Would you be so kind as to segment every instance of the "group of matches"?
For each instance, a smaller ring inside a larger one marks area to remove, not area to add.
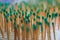
[[[54,33],[54,40],[56,40],[56,36],[55,36],[56,34],[55,34],[55,25],[56,25],[56,19],[59,18],[59,20],[60,20],[60,8],[57,6],[56,7],[48,7],[45,11],[43,8],[40,8],[40,7],[34,7],[33,5],[32,8],[28,5],[28,6],[26,6],[22,3],[22,7],[17,4],[15,4],[13,7],[12,5],[8,5],[9,4],[5,5],[4,4],[0,7],[0,30],[2,35],[2,38],[4,38],[4,32],[6,32],[7,35],[7,40],[10,40],[10,30],[11,32],[14,32],[14,40],[21,40],[21,37],[22,37],[22,40],[46,40],[46,33],[47,33],[48,40],[51,40],[51,30],[50,27],[51,27],[51,24],[52,24],[53,32]],[[41,37],[38,36],[41,35]],[[60,27],[58,26],[59,29]],[[52,22],[52,20],[54,21]],[[5,30],[3,31],[3,29]],[[41,39],[38,39],[41,38]],[[59,22],[60,22],[60,21]],[[52,23],[51,22],[52,22]],[[60,24],[60,23],[59,23]]]

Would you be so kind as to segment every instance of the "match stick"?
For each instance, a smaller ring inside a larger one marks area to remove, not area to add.
[[[3,25],[2,26],[1,24],[4,24],[3,23],[2,19],[3,21],[2,11],[0,11],[0,23],[0,29],[2,36],[2,38],[4,38],[4,34],[2,28],[3,30]]]
[[[54,40],[56,40],[55,30],[54,23],[55,22],[52,22],[53,30],[54,36]]]

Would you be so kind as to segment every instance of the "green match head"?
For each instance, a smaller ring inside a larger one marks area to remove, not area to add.
[[[12,18],[10,16],[10,21],[12,21]]]
[[[23,23],[23,20],[21,20],[21,23]]]
[[[10,13],[12,13],[12,8],[10,8]]]
[[[44,16],[42,16],[42,19],[44,19]]]
[[[24,17],[24,10],[22,10],[22,14]]]
[[[33,24],[33,30],[37,30],[37,25],[35,24]]]
[[[36,16],[36,13],[33,13],[34,16]]]
[[[40,25],[40,22],[36,22],[37,25]]]
[[[10,16],[12,16],[12,9],[10,9]]]
[[[14,15],[16,15],[16,11],[14,9]]]
[[[29,19],[29,16],[26,15],[25,18],[28,19]]]
[[[40,26],[42,26],[42,22],[40,22]]]
[[[34,12],[30,11],[30,15],[34,14],[32,13]]]
[[[36,18],[33,18],[34,21],[36,21]]]
[[[55,17],[59,16],[58,15],[58,13],[55,13]]]
[[[49,15],[49,18],[51,18],[51,15]]]
[[[54,26],[54,22],[52,22],[52,26]]]
[[[6,9],[4,8],[1,10],[4,12],[6,12]]]
[[[35,16],[39,19],[40,19],[40,16]]]
[[[28,19],[28,23],[30,23],[30,19]]]
[[[52,19],[54,19],[55,18],[55,14],[53,12],[52,14]]]
[[[22,28],[22,32],[24,30],[24,26],[22,24],[21,30]]]
[[[7,14],[8,18],[10,16],[8,12]]]
[[[28,27],[26,27],[26,32],[29,33],[30,32],[30,28]]]
[[[32,14],[28,14],[28,17],[31,17]]]
[[[26,24],[30,23],[30,20],[28,16],[27,15],[24,19],[24,20],[26,23]]]
[[[16,10],[15,12],[18,17],[19,13],[18,10],[17,12]]]
[[[17,25],[15,25],[14,27],[15,31],[17,29]]]
[[[44,19],[45,24],[47,24],[48,20],[47,22],[47,18]]]
[[[20,14],[19,17],[20,18],[21,18]]]
[[[14,11],[15,18],[16,17],[18,16],[18,12]]]

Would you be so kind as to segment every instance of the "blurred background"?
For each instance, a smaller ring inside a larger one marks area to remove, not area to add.
[[[40,2],[44,3],[44,2],[49,4],[56,5],[59,3],[60,3],[60,0],[4,0],[0,0],[0,2],[7,3],[15,4],[16,2],[19,3],[23,2],[24,1],[24,2],[36,4]]]
[[[47,5],[50,6],[59,6],[60,8],[60,0],[0,0],[0,4],[1,2],[4,3],[9,3],[13,5],[16,3],[21,4],[22,2],[33,5],[38,5],[39,7],[42,3],[45,9],[46,7],[47,9]]]

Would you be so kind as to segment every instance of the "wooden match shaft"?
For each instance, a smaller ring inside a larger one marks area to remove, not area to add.
[[[38,40],[39,35],[40,25],[38,25],[37,28],[36,32],[35,30],[36,34],[35,33],[36,36],[36,40]]]
[[[26,36],[25,24],[24,26],[24,30],[22,30],[22,40],[25,40]]]
[[[35,37],[35,35],[36,35],[34,31],[33,32],[33,40],[37,39]]]
[[[47,27],[48,31],[48,39],[51,40],[51,37],[50,26]],[[47,19],[49,20],[49,25],[52,20],[51,19],[51,18]]]
[[[2,38],[4,38],[4,34],[2,28],[0,28],[1,34],[2,34]]]
[[[42,40],[46,40],[44,38],[44,29],[43,31],[44,27],[44,21],[42,19],[42,23],[43,29],[41,30]]]
[[[55,29],[54,24],[53,26],[53,30],[54,36],[54,40],[56,40]]]
[[[31,23],[31,29],[30,27],[31,33],[30,31],[31,36],[31,40],[33,40],[33,31],[32,24],[32,20]]]
[[[24,37],[26,40],[26,26],[27,26],[25,22],[24,23],[24,35],[25,33]]]
[[[5,33],[7,30],[6,19],[4,16],[4,27]]]
[[[14,29],[14,24],[12,20],[11,22],[11,31],[15,30]]]
[[[18,40],[20,40],[20,27],[18,27],[17,30],[17,34],[16,38],[18,38]]]
[[[46,26],[45,26],[43,34],[43,40],[46,40]]]
[[[27,35],[28,37],[26,30],[27,25],[24,21],[24,32],[25,36],[24,34],[25,37],[23,38],[28,39]]]
[[[27,25],[27,26],[29,30],[27,33],[27,31],[26,29],[27,34],[26,32],[26,40],[29,40],[30,38],[29,39],[30,35],[30,29],[31,31],[30,26],[31,28],[30,21]]]
[[[56,40],[55,30],[56,20],[55,18],[55,25],[53,27],[54,39],[55,40]]]
[[[4,38],[4,34],[2,29],[2,25],[0,25],[0,29],[2,36],[2,38]]]
[[[29,33],[26,33],[26,40],[29,40]]]
[[[4,38],[4,34],[2,28],[3,30],[3,24],[2,26],[3,22],[3,17],[1,13],[0,16],[0,31],[2,35],[2,38]]]
[[[17,34],[18,40],[20,40],[20,28],[18,26],[17,30]]]
[[[47,30],[48,37],[48,40],[51,40],[50,30],[51,29],[47,27],[48,32]]]
[[[47,30],[46,29],[47,29],[47,25],[45,23],[45,31],[44,34],[45,32],[44,36],[44,40],[46,40],[46,34]]]
[[[41,32],[41,36],[42,40],[43,40],[43,32]]]
[[[18,40],[20,40],[20,28],[17,26],[19,28],[15,29],[14,30],[14,40],[17,40],[18,37]]]
[[[29,40],[29,36],[30,32],[27,32],[26,30],[26,40]],[[29,28],[29,26],[31,24],[27,24]]]
[[[8,22],[6,28],[7,26],[7,39],[10,40],[10,36],[9,38],[10,35],[9,24]]]
[[[36,30],[36,40],[40,40],[38,39],[39,37],[39,30]]]
[[[51,40],[50,35],[50,31],[47,24],[45,24],[45,38],[44,36],[45,40],[46,40],[46,31],[48,35],[48,40]]]
[[[41,40],[43,40],[43,29],[41,27]]]
[[[22,40],[25,40],[25,31],[22,31]]]
[[[30,22],[31,26],[30,24],[30,29],[31,31],[30,30],[31,40],[33,40],[33,33],[32,22],[33,19],[31,15],[30,20],[32,21]]]
[[[17,35],[17,30],[14,29],[14,40],[17,40],[17,37],[16,39]]]

